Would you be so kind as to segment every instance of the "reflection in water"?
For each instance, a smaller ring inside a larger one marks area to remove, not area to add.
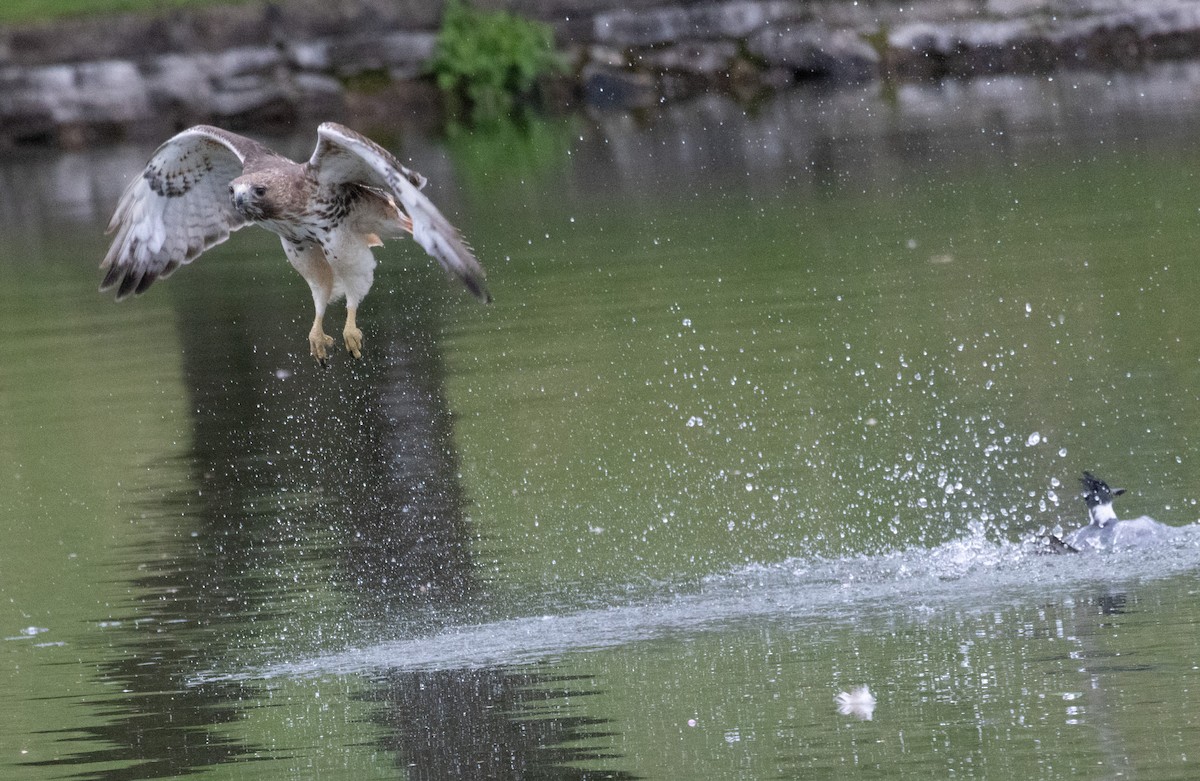
[[[245,592],[229,586],[229,578],[213,569],[215,551],[198,546],[167,560],[160,560],[158,552],[152,552],[151,572],[129,584],[142,596],[129,619],[105,634],[105,639],[121,653],[104,653],[101,662],[96,677],[105,687],[121,692],[88,704],[99,718],[100,725],[61,729],[63,739],[97,745],[93,750],[73,753],[62,758],[28,763],[29,767],[64,767],[80,769],[71,777],[112,781],[131,779],[173,777],[254,754],[258,749],[221,734],[219,729],[244,717],[242,703],[252,696],[252,686],[219,683],[181,688],[185,673],[207,653],[220,651],[221,630],[245,605]]]
[[[388,303],[402,315],[380,319],[368,360],[358,364],[340,356],[328,372],[311,365],[293,331],[265,302],[269,292],[240,296],[218,286],[199,287],[176,307],[186,385],[192,394],[193,444],[189,466],[197,488],[155,505],[169,543],[158,541],[130,554],[142,574],[130,584],[139,601],[105,639],[123,650],[101,668],[100,680],[124,692],[97,705],[104,724],[82,732],[106,747],[39,764],[85,768],[80,777],[114,779],[176,776],[242,757],[270,755],[270,747],[228,735],[227,730],[262,693],[252,685],[219,682],[184,685],[199,670],[225,669],[243,662],[237,653],[282,658],[364,636],[436,626],[470,608],[474,581],[441,362],[432,307],[394,293]],[[514,719],[517,710],[555,698],[585,695],[531,675],[498,671],[394,676],[363,698],[377,703],[382,745],[398,753],[415,778],[442,778],[482,766],[486,777],[617,777],[563,768],[563,763],[605,758],[578,746],[597,722],[583,717]]]
[[[666,106],[645,122],[625,113],[599,113],[591,123],[571,119],[494,128],[487,134],[452,132],[448,142],[461,168],[453,172],[430,139],[405,136],[404,156],[434,183],[451,182],[456,175],[476,190],[490,178],[499,186],[505,173],[534,174],[532,185],[547,186],[553,170],[569,170],[578,175],[552,184],[573,190],[612,187],[615,192],[641,196],[667,190],[683,196],[702,183],[743,181],[750,193],[776,194],[779,184],[809,186],[815,193],[844,186],[919,179],[930,172],[976,164],[981,158],[1013,159],[1052,140],[1053,146],[1076,145],[1082,153],[1095,138],[1186,135],[1196,108],[1185,98],[1200,89],[1200,63],[1159,63],[1135,73],[1064,73],[1047,80],[1015,76],[924,84],[914,82],[889,91],[872,84],[834,89],[797,89],[749,110],[720,95]],[[83,152],[22,154],[21,160],[0,160],[0,230],[23,237],[37,235],[48,212],[72,221],[103,225],[131,175],[141,170],[154,145],[140,144]],[[283,154],[302,160],[311,152],[311,133],[301,132],[292,137],[268,139]],[[490,206],[512,210],[531,205],[510,197]],[[449,188],[438,196],[452,203],[461,194]]]
[[[179,315],[188,385],[194,395],[196,477],[217,529],[251,508],[274,508],[241,553],[251,566],[274,546],[309,549],[293,552],[326,559],[328,586],[337,592],[341,611],[358,619],[401,620],[409,611],[462,604],[472,590],[466,526],[432,312],[421,302],[390,293],[387,306],[405,314],[382,320],[372,337],[371,354],[360,364],[341,354],[327,372],[312,366],[280,314],[257,299],[272,294],[259,289],[214,321],[211,313],[231,305],[226,291],[209,289],[183,304]],[[314,536],[321,543],[311,551]]]
[[[380,745],[394,752],[411,779],[477,778],[482,779],[631,779],[637,777],[623,772],[590,769],[616,757],[589,747],[611,736],[602,720],[579,715],[562,715],[563,705],[596,692],[576,688],[581,680],[496,668],[388,673],[368,696],[380,703],[380,718],[389,728]]]

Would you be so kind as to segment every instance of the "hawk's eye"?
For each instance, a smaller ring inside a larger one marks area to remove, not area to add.
[[[263,185],[256,185],[252,188],[253,194],[257,197],[262,197],[266,194],[267,188]]]

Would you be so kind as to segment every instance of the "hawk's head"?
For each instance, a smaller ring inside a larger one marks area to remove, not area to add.
[[[278,206],[273,198],[272,183],[269,177],[252,174],[247,174],[234,179],[229,186],[229,193],[234,209],[247,220],[256,221],[271,219],[278,216]]]

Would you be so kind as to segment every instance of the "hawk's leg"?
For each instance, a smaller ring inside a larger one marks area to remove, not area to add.
[[[343,332],[343,336],[346,349],[357,359],[361,359],[361,352],[363,341],[363,335],[361,330],[356,327],[356,308],[348,306],[346,320]]]
[[[320,245],[313,243],[282,238],[283,247],[290,263],[305,279],[311,290],[315,313],[313,324],[308,336],[311,354],[323,368],[327,366],[327,350],[335,341],[323,331],[323,320],[327,305],[333,295],[334,285],[333,272]]]
[[[323,327],[323,313],[318,313],[315,318],[309,334],[310,352],[323,368],[327,366],[327,348],[333,345],[334,339],[325,333]]]

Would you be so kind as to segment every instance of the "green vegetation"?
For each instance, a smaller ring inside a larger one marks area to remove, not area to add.
[[[553,47],[553,31],[548,25],[526,19],[504,11],[486,12],[475,10],[460,0],[449,0],[433,59],[429,67],[439,87],[459,109],[465,109],[475,122],[498,118],[510,113],[519,100],[531,97],[540,76],[562,70],[563,66]]]
[[[153,13],[176,8],[237,4],[246,0],[5,0],[0,6],[0,24],[38,21],[75,16],[91,16],[115,13],[134,12]]]

